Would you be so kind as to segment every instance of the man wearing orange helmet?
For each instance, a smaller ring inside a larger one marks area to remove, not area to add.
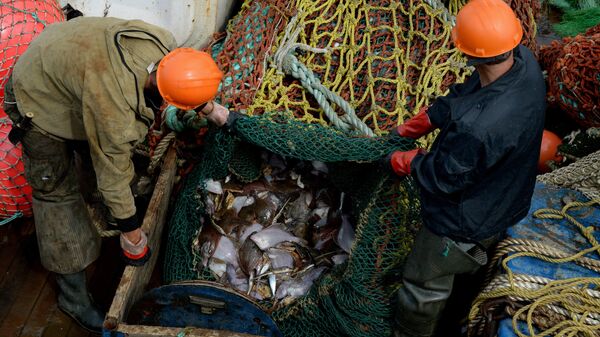
[[[487,252],[507,228],[527,216],[534,187],[545,112],[545,85],[541,71],[531,51],[521,45],[522,29],[519,21],[508,5],[501,0],[472,0],[458,12],[452,34],[454,45],[467,56],[468,63],[475,66],[476,71],[463,83],[452,86],[448,94],[442,97],[397,128],[399,136],[418,138],[439,127],[440,131],[429,152],[419,149],[391,154],[388,162],[395,173],[401,176],[412,175],[420,188],[423,227],[417,235],[412,251],[408,257],[403,272],[403,287],[398,291],[394,330],[395,336],[432,336],[452,289],[455,275],[475,272],[487,263]]]
[[[13,143],[22,142],[27,179],[33,190],[33,209],[41,260],[44,267],[55,273],[59,287],[58,306],[85,328],[94,332],[101,332],[104,315],[90,300],[85,281],[85,268],[100,256],[100,239],[90,219],[79,188],[74,157],[76,152],[83,161],[90,161],[96,176],[97,188],[121,232],[122,257],[128,265],[142,266],[150,257],[146,234],[141,230],[130,184],[134,176],[132,157],[133,146],[144,139],[159,107],[166,101],[183,109],[195,109],[217,125],[224,125],[228,112],[223,106],[210,102],[216,93],[223,74],[208,54],[187,48],[176,49],[176,42],[171,32],[138,20],[129,21],[113,18],[82,18],[50,25],[31,43],[17,62],[5,89],[5,110],[13,121],[13,128],[9,137]]]

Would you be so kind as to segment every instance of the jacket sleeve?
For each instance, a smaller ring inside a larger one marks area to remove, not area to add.
[[[439,128],[443,128],[449,121],[450,117],[450,100],[458,95],[457,85],[453,85],[449,88],[449,92],[445,96],[439,97],[431,104],[427,110],[427,114],[430,120],[431,124]]]
[[[470,132],[449,132],[444,142],[432,152],[417,155],[413,160],[411,164],[411,171],[413,176],[421,187],[431,194],[442,195],[451,195],[462,191],[477,182],[485,166],[485,157],[486,153],[484,144]]]
[[[110,72],[94,73],[88,71],[85,77],[82,99],[82,110],[84,126],[88,141],[92,160],[97,179],[98,188],[103,197],[104,202],[116,219],[126,219],[135,215],[136,210],[130,184],[134,176],[134,168],[131,158],[131,151],[133,146],[139,139],[144,137],[144,133],[139,127],[135,117],[135,113],[126,102],[117,83],[109,76]]]

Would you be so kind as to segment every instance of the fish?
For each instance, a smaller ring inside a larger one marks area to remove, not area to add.
[[[271,292],[271,296],[274,297],[275,297],[276,293],[276,289],[277,283],[276,275],[271,273],[268,277],[269,285]]]
[[[342,215],[341,217],[342,223],[337,235],[334,239],[337,245],[341,248],[348,254],[352,251],[351,250],[354,240],[355,235],[353,226],[350,222],[348,215]]]
[[[332,256],[331,259],[334,264],[337,265],[341,264],[347,261],[349,257],[349,255],[345,254],[339,254]]]
[[[219,233],[213,226],[204,224],[203,217],[201,221],[202,225],[202,229],[198,238],[197,243],[200,253],[202,265],[207,268],[209,260],[213,255],[217,247],[222,236]]]
[[[240,230],[249,226],[251,222],[240,218],[236,215],[234,209],[230,209],[225,212],[222,216],[220,220],[218,220],[217,225],[228,235],[233,235],[238,234]]]
[[[327,166],[324,162],[318,161],[313,161],[311,162],[313,169],[313,174],[318,175],[321,173],[328,174],[329,171]]]
[[[253,222],[254,221],[261,223],[270,223],[270,220],[274,217],[277,210],[277,206],[269,200],[264,199],[256,198],[254,203],[248,206],[242,208],[239,213],[239,217],[245,220]]]
[[[238,251],[234,244],[232,240],[225,236],[222,236],[219,241],[211,258],[212,259],[217,259],[224,262],[232,265],[237,268],[238,264]]]
[[[226,271],[227,263],[224,262],[218,259],[212,258],[211,258],[208,264],[208,268],[219,278],[220,278],[224,275]]]
[[[240,269],[237,269],[230,264],[227,264],[226,269],[227,282],[239,291],[244,292],[244,293],[248,291],[248,280],[247,278]]]
[[[254,241],[250,240],[245,240],[241,246],[239,253],[239,266],[244,273],[245,274],[250,276],[260,265],[264,263],[263,252]]]
[[[256,243],[257,246],[263,251],[269,248],[274,247],[278,244],[282,242],[296,242],[302,244],[306,244],[306,241],[291,234],[283,229],[278,225],[275,225],[268,227],[259,232],[255,233],[250,236],[250,240]]]
[[[272,266],[274,270],[285,268],[294,268],[294,258],[289,250],[277,248],[269,248],[266,253],[271,262]]]
[[[312,199],[312,194],[307,191],[302,191],[297,198],[289,202],[287,207],[284,213],[286,219],[291,219],[291,224],[293,228],[297,223],[303,224],[307,224],[311,209],[309,207],[311,203]],[[306,233],[301,233],[301,235],[294,233],[298,236],[302,237]]]
[[[235,214],[241,217],[243,217],[243,216],[239,214],[242,209],[255,203],[255,198],[251,196],[246,196],[245,195],[236,197],[235,198],[231,207],[232,207],[235,212]]]
[[[220,181],[216,181],[212,179],[207,179],[205,182],[205,187],[208,192],[216,194],[222,194],[223,192],[223,190]]]
[[[338,235],[339,228],[332,226],[327,226],[318,228],[312,232],[311,240],[314,248],[320,251],[328,251],[332,249],[336,245],[334,241],[334,237]]]
[[[261,224],[255,222],[249,226],[243,227],[238,227],[238,240],[243,244],[249,236],[260,231],[264,228]]]
[[[312,267],[306,269],[303,273],[298,275],[296,278],[292,279],[282,282],[276,292],[276,298],[281,300],[287,297],[290,298],[294,298],[305,295],[313,284],[316,279],[328,268],[324,267],[316,267],[312,266]]]

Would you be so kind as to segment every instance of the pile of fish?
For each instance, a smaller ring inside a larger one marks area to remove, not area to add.
[[[248,184],[239,183],[232,175],[221,181],[207,180],[206,185],[208,190],[206,203],[208,216],[202,219],[202,229],[194,243],[197,270],[209,269],[220,283],[261,301],[267,301],[274,305],[286,305],[294,299],[307,293],[315,280],[329,269],[347,260],[354,238],[354,230],[350,217],[345,210],[350,202],[344,203],[344,194],[333,188],[327,179],[327,168],[322,162],[307,162],[286,160],[274,154],[263,153],[262,179]]]

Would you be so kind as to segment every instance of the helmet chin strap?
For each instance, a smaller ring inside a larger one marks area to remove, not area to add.
[[[158,111],[162,105],[163,103],[163,99],[158,89],[155,85],[151,84],[149,87],[144,89],[144,95],[146,106]]]
[[[469,56],[467,54],[467,66],[474,66],[484,64],[497,64],[502,62],[509,58],[512,54],[514,49],[496,56],[484,58],[480,58]]]

